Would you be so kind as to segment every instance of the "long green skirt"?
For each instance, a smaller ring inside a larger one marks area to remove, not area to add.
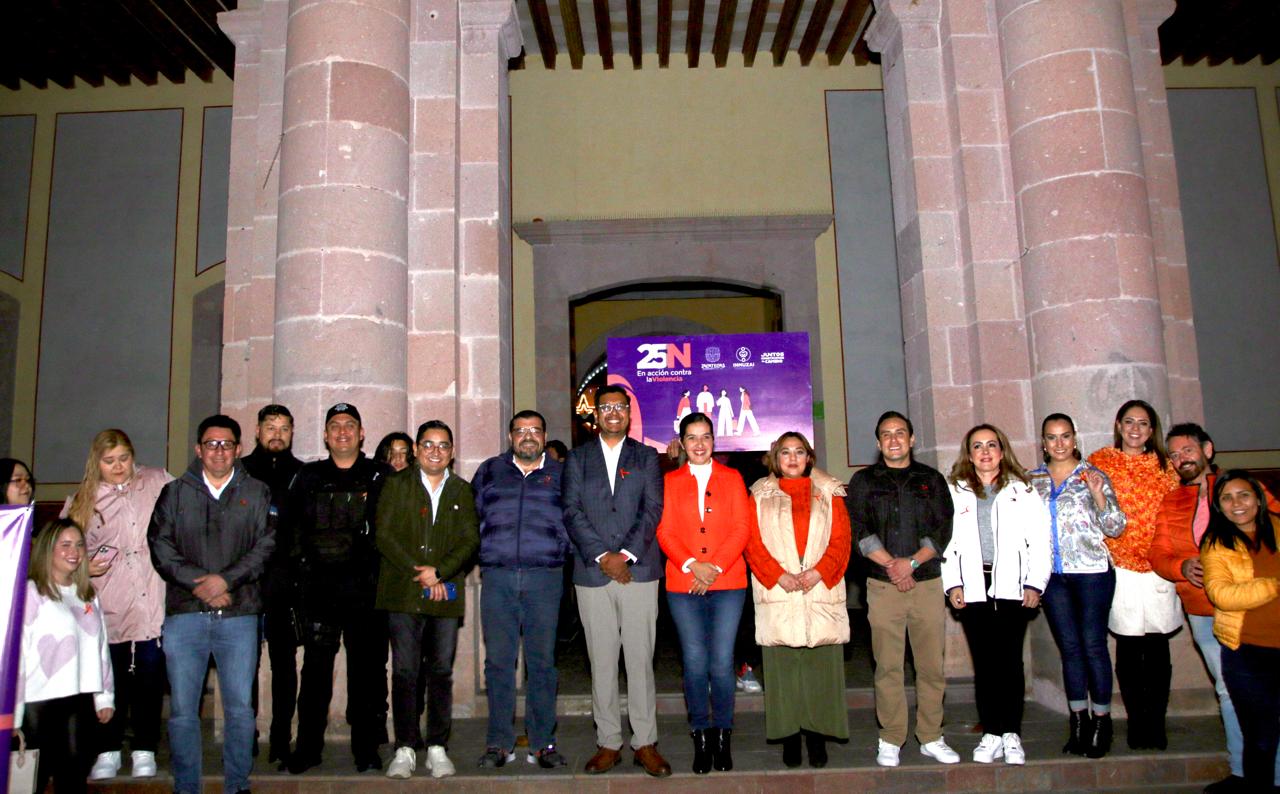
[[[805,730],[837,739],[847,739],[849,735],[845,690],[845,675],[842,645],[830,645],[813,648],[795,648],[782,646],[762,647],[767,738],[771,740],[781,739]]]

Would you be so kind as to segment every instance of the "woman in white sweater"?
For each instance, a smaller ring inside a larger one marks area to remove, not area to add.
[[[1044,503],[1031,486],[1003,431],[984,423],[966,433],[959,456],[948,478],[954,506],[953,532],[942,563],[943,587],[963,626],[973,660],[976,701],[984,733],[972,756],[974,761],[988,764],[1002,757],[1009,764],[1024,764],[1026,758],[1020,739],[1025,687],[1022,652],[1027,622],[1039,604],[1051,572],[1050,518]]]
[[[94,757],[94,727],[111,719],[114,707],[114,689],[105,622],[88,573],[88,562],[82,530],[71,520],[59,519],[47,524],[33,542],[25,601],[15,720],[21,726],[28,745],[41,751],[36,791],[43,791],[52,776],[56,793],[85,791],[88,770]]]

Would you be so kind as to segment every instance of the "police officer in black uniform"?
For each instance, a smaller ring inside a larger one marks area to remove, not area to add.
[[[347,721],[351,728],[351,746],[357,770],[382,769],[377,747],[388,740],[386,728],[388,697],[386,682],[388,643],[385,614],[374,610],[379,558],[373,538],[378,493],[392,468],[365,456],[360,449],[364,436],[359,411],[349,403],[339,403],[327,410],[324,436],[329,458],[302,466],[290,489],[286,520],[292,528],[299,573],[305,651],[298,702],[299,726],[297,743],[287,768],[296,775],[320,763],[332,690],[334,660],[340,643],[347,649]]]

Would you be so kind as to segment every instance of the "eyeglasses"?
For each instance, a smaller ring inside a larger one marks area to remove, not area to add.
[[[208,440],[201,443],[205,450],[212,452],[221,451],[232,451],[238,444],[233,440]]]
[[[624,403],[605,403],[596,405],[597,410],[603,414],[614,413],[621,413],[629,410],[630,406]]]
[[[440,442],[427,441],[423,441],[418,443],[419,448],[427,450],[436,449],[446,452],[450,451],[454,447],[451,442],[444,441]]]
[[[531,436],[541,436],[544,432],[543,428],[537,427],[518,427],[511,430],[511,434],[522,437]]]

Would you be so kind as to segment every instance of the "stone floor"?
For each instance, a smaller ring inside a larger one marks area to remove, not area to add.
[[[872,709],[850,709],[850,742],[829,746],[830,762],[828,768],[787,770],[781,764],[779,747],[765,744],[763,714],[756,710],[740,710],[734,737],[734,772],[695,776],[689,770],[693,753],[682,715],[660,715],[660,748],[676,770],[672,778],[654,781],[630,763],[630,751],[624,752],[624,763],[607,774],[587,777],[581,767],[594,751],[593,727],[589,717],[563,717],[559,726],[559,747],[570,763],[564,770],[542,771],[527,763],[523,750],[514,762],[499,770],[478,770],[473,764],[483,749],[485,725],[483,719],[456,720],[449,752],[458,769],[458,776],[435,782],[421,768],[410,781],[392,781],[375,772],[356,774],[345,742],[328,746],[324,765],[297,777],[273,770],[260,757],[252,779],[253,791],[293,794],[427,790],[497,792],[619,792],[686,791],[710,794],[714,792],[939,791],[1138,791],[1193,792],[1226,774],[1223,732],[1217,719],[1205,717],[1174,718],[1169,721],[1169,750],[1162,753],[1137,753],[1124,746],[1124,722],[1117,722],[1118,746],[1107,758],[1093,761],[1060,754],[1065,731],[1065,717],[1028,702],[1022,735],[1029,760],[1026,766],[980,765],[968,760],[979,735],[974,732],[976,712],[972,703],[957,698],[947,706],[947,739],[965,760],[948,768],[920,755],[914,738],[903,748],[901,768],[885,770],[875,766],[876,723]],[[210,727],[205,733],[205,792],[221,792],[220,751]],[[98,792],[156,792],[169,790],[173,782],[163,775],[148,784],[123,778],[91,787]],[[385,761],[393,750],[389,745],[381,749]],[[163,770],[168,760],[162,750],[160,761]]]

